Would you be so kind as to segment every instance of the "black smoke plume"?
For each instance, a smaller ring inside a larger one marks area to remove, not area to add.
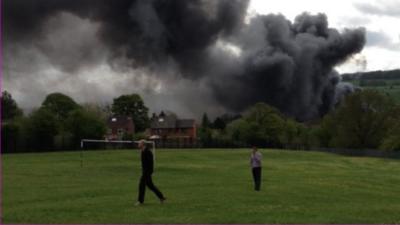
[[[338,99],[345,93],[338,74],[333,68],[346,60],[352,55],[361,51],[365,43],[365,29],[346,30],[342,33],[329,28],[326,16],[322,14],[314,16],[304,13],[296,18],[293,24],[281,15],[258,16],[252,19],[249,25],[244,27],[236,43],[243,50],[240,68],[217,79],[213,84],[216,96],[221,103],[225,103],[231,108],[239,111],[256,102],[266,102],[278,108],[285,113],[300,120],[308,120],[326,114],[334,106]]]
[[[349,90],[340,84],[339,75],[334,71],[334,67],[343,62],[352,55],[361,51],[365,43],[365,31],[361,29],[339,31],[329,28],[327,19],[324,14],[315,15],[303,14],[297,17],[294,24],[281,15],[256,16],[245,22],[249,0],[57,0],[4,0],[2,17],[5,45],[34,45],[46,36],[46,23],[52,18],[62,13],[69,13],[91,21],[99,26],[97,32],[98,38],[108,51],[108,59],[111,65],[123,61],[125,66],[132,68],[146,68],[160,70],[167,64],[176,65],[178,77],[207,84],[216,100],[228,110],[238,112],[257,102],[265,102],[300,120],[308,120],[324,114],[330,110],[341,96],[344,89]],[[62,68],[74,68],[80,65],[67,66]],[[158,76],[163,77],[162,72],[157,72]],[[78,62],[85,65],[85,59]]]

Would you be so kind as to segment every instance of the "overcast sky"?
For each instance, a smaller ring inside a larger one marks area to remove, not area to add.
[[[330,26],[340,29],[347,28],[357,27],[361,26],[367,28],[367,44],[362,53],[356,56],[346,64],[338,68],[340,72],[354,72],[363,71],[396,69],[400,68],[400,0],[337,0],[333,1],[309,0],[296,1],[288,0],[252,0],[249,10],[249,12],[256,12],[261,14],[278,13],[285,15],[288,19],[293,20],[298,15],[303,12],[317,13],[322,12],[328,15]],[[365,67],[361,63],[355,64],[354,61],[366,61]]]
[[[107,60],[109,51],[99,39],[98,34],[98,24],[83,17],[79,17],[70,13],[59,13],[51,16],[47,21],[35,21],[44,24],[42,32],[35,40],[35,44],[31,44],[22,37],[24,44],[14,43],[12,38],[8,40],[4,56],[2,89],[10,92],[20,105],[25,109],[31,109],[39,106],[47,94],[54,92],[62,92],[73,97],[78,103],[91,102],[109,103],[114,98],[122,94],[138,93],[142,95],[151,111],[170,110],[187,117],[198,116],[200,112],[207,112],[212,115],[217,115],[225,111],[210,93],[210,87],[204,82],[197,82],[191,79],[173,79],[178,76],[173,64],[169,63],[161,71],[164,75],[163,79],[150,74],[160,72],[141,68],[127,69],[115,69]],[[256,14],[282,14],[293,22],[296,16],[304,12],[317,13],[326,13],[330,27],[338,29],[365,27],[366,31],[367,44],[362,52],[354,56],[344,64],[337,67],[340,73],[379,70],[400,69],[400,0],[340,0],[332,1],[310,0],[295,1],[291,0],[252,0],[248,10],[248,18]],[[22,30],[26,27],[19,27],[14,30]],[[29,1],[34,5],[34,1]]]

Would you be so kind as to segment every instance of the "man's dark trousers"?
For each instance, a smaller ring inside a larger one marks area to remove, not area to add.
[[[255,185],[255,189],[256,191],[260,191],[261,183],[261,174],[262,168],[260,167],[254,167],[253,169],[252,167],[252,172]]]
[[[141,204],[142,203],[144,202],[145,192],[146,186],[155,193],[160,200],[164,199],[164,197],[163,195],[153,183],[152,178],[152,174],[150,173],[143,173],[140,180],[139,187],[139,195],[138,200]]]

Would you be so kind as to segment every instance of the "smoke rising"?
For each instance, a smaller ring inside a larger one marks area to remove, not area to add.
[[[153,83],[155,79],[164,84],[164,89],[174,89],[174,85],[179,84],[178,95],[169,93],[174,103],[179,96],[196,110],[208,111],[215,108],[238,112],[257,102],[265,102],[278,108],[288,115],[301,120],[308,120],[324,114],[332,109],[347,88],[343,88],[338,75],[333,68],[353,55],[361,51],[365,43],[365,31],[361,29],[339,31],[329,27],[327,18],[324,14],[310,15],[305,13],[297,17],[293,23],[281,15],[258,15],[245,22],[249,0],[120,0],[116,1],[102,0],[4,0],[3,5],[3,16],[5,55],[6,63],[31,48],[43,55],[47,64],[58,69],[65,75],[81,79],[81,85],[85,85],[80,72],[105,62],[116,71],[131,72],[134,77],[137,70],[144,71]],[[78,23],[76,17],[90,26],[59,31],[58,25],[65,24],[61,27],[71,27]],[[204,96],[194,108],[192,99],[197,96]],[[134,86],[139,82],[133,82],[131,91],[127,83],[124,90],[134,93]],[[14,80],[19,76],[29,76],[19,73],[11,72]],[[17,67],[31,67],[22,63],[15,63]]]
[[[245,27],[235,43],[244,50],[241,68],[223,76],[213,83],[215,93],[221,104],[225,103],[231,108],[239,111],[256,102],[266,102],[278,108],[287,114],[301,120],[308,120],[327,113],[337,101],[335,96],[341,96],[342,90],[338,85],[340,81],[339,76],[332,68],[345,61],[352,55],[361,51],[365,43],[365,29],[346,30],[342,33],[328,27],[328,22],[324,13],[314,16],[304,13],[296,18],[293,24],[281,15],[258,16],[252,19],[249,25]],[[244,90],[239,92],[225,91],[227,90]]]

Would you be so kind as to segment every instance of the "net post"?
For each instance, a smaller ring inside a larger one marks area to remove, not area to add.
[[[81,144],[80,159],[80,165],[82,169],[83,166],[83,150],[84,140],[81,140]]]
[[[153,152],[154,162],[156,159],[156,154],[155,143],[156,142],[152,141],[152,148],[153,146],[152,150],[153,148]]]

